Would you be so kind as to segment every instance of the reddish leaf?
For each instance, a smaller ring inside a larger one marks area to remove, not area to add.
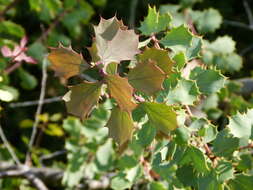
[[[87,69],[89,66],[83,58],[82,55],[77,53],[69,47],[69,48],[64,47],[61,45],[57,48],[51,48],[51,51],[49,55],[48,54],[48,58],[52,65],[52,69],[55,71],[57,76],[63,77],[66,79],[79,74],[81,70],[81,66],[83,66],[84,69]]]
[[[107,75],[105,79],[108,86],[109,91],[111,96],[112,97],[116,100],[120,108],[125,111],[131,112],[136,106],[136,104],[132,102],[132,98],[133,90],[132,86],[129,84],[127,79],[125,78],[123,78],[118,75]]]

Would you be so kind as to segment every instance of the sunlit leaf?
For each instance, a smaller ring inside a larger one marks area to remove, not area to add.
[[[67,79],[71,77],[79,74],[81,70],[81,68],[88,68],[89,66],[85,61],[82,56],[82,55],[77,53],[70,48],[63,47],[61,44],[58,48],[51,48],[51,51],[49,55],[48,54],[48,58],[52,65],[51,66],[52,68],[55,72],[57,76],[63,77]]]
[[[172,130],[176,129],[178,125],[177,123],[176,114],[172,107],[168,106],[167,105],[153,102],[145,102],[140,104],[141,107],[147,114],[150,121],[152,125],[162,132],[166,134],[170,132]]]
[[[155,61],[158,67],[167,74],[170,74],[172,71],[172,67],[174,63],[174,62],[169,56],[167,51],[162,49],[158,49],[154,47],[150,48],[146,48],[142,54],[138,55],[138,58],[140,62],[145,62],[151,59],[151,60]]]
[[[147,16],[141,24],[140,28],[139,29],[142,33],[142,34],[146,35],[150,35],[154,33],[157,33],[164,30],[168,27],[170,26],[171,17],[168,13],[160,15],[159,12],[157,12],[155,7],[149,7],[148,11],[148,15]]]

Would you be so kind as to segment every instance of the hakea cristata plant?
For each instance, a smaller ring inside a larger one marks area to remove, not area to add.
[[[117,106],[112,110],[111,116],[107,124],[109,131],[109,135],[115,139],[117,143],[121,145],[130,139],[134,128],[131,112],[138,106],[145,110],[148,115],[150,120],[156,124],[162,132],[166,133],[171,130],[177,128],[176,114],[171,107],[161,104],[153,102],[142,102],[140,97],[136,95],[136,92],[141,92],[147,95],[151,96],[162,89],[162,84],[168,74],[172,73],[172,68],[173,62],[168,55],[168,51],[155,48],[146,48],[143,53],[138,49],[139,41],[139,36],[132,30],[130,30],[121,22],[114,17],[105,21],[102,17],[98,26],[94,26],[95,36],[92,47],[88,48],[92,58],[92,63],[88,64],[83,58],[81,54],[76,53],[71,47],[67,48],[61,45],[57,48],[51,48],[51,52],[48,57],[57,75],[66,79],[76,75],[79,75],[81,71],[95,67],[99,67],[100,71],[99,74],[102,76],[100,81],[96,82],[83,81],[83,83],[69,87],[70,90],[63,98],[66,102],[68,112],[83,119],[87,117],[91,111],[93,107],[97,104],[102,92],[102,85],[106,85],[110,96],[117,102]],[[117,71],[117,67],[121,61],[130,60],[135,60],[137,56],[137,64],[129,72],[125,77],[121,77]]]
[[[61,45],[57,48],[51,48],[51,52],[48,57],[57,75],[66,79],[78,75],[86,70],[97,68],[99,77],[98,82],[93,82],[85,80],[80,84],[69,87],[69,91],[63,98],[66,103],[68,112],[83,119],[87,117],[93,108],[98,102],[102,94],[108,93],[110,97],[114,99],[117,105],[112,110],[110,118],[106,126],[109,128],[109,135],[121,146],[130,139],[134,128],[134,123],[132,117],[133,110],[141,109],[143,113],[147,114],[150,123],[157,128],[159,132],[166,134],[178,127],[176,108],[165,103],[166,99],[159,93],[163,88],[163,83],[170,77],[176,80],[181,79],[177,72],[183,68],[186,61],[197,57],[201,47],[201,38],[192,34],[187,27],[181,26],[168,30],[170,27],[171,16],[167,14],[160,17],[155,9],[149,8],[149,14],[141,24],[140,30],[144,36],[151,36],[144,45],[139,42],[139,37],[133,30],[129,30],[124,24],[115,17],[107,20],[101,18],[99,25],[94,27],[95,35],[92,46],[88,49],[92,59],[92,62],[88,64],[81,54],[76,53],[71,47],[64,47]],[[171,94],[172,98],[168,100],[173,104],[181,103],[187,105],[191,105],[198,99],[199,91],[195,81],[183,79],[177,83],[178,88]],[[120,68],[122,61],[131,61],[131,67],[127,73],[123,72]],[[161,40],[158,40],[155,35],[162,30],[167,32]],[[170,50],[160,48],[160,43],[166,48],[170,48]],[[181,93],[183,97],[177,97],[177,93]],[[189,90],[189,94],[186,94],[185,90]],[[196,75],[202,73],[199,70]],[[147,48],[147,44],[152,44],[148,47]]]

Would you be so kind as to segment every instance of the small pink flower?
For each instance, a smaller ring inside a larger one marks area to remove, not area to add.
[[[27,47],[25,47],[28,41],[26,36],[24,36],[21,40],[19,45],[17,45],[15,46],[13,52],[9,47],[5,46],[4,45],[1,49],[1,52],[4,57],[8,57],[13,58],[13,61],[16,62],[20,62],[25,61],[27,63],[36,64],[37,62],[36,60],[31,57],[27,55],[26,55],[25,51],[27,51]]]

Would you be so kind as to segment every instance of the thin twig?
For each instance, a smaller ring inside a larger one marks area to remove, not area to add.
[[[136,9],[138,4],[138,0],[132,0],[131,3],[130,8],[130,12],[129,16],[130,14],[129,22],[129,26],[132,28],[136,27],[135,26],[135,21],[136,13]]]
[[[243,4],[247,15],[248,16],[249,24],[252,29],[253,26],[253,17],[251,9],[247,1],[248,0],[243,0]]]
[[[240,147],[239,150],[250,149],[252,149],[253,147],[253,142],[249,143],[248,145]]]
[[[43,165],[43,163],[45,160],[49,160],[59,156],[62,155],[63,155],[67,153],[67,150],[58,150],[60,151],[53,152],[53,153],[41,156],[39,160],[40,164]]]
[[[21,163],[13,150],[10,145],[4,133],[1,124],[0,126],[0,135],[1,139],[3,142],[5,146],[9,152],[11,156],[17,165],[20,165]]]
[[[22,62],[18,61],[20,62],[17,62],[6,69],[5,72],[7,75],[9,74],[21,66]]]
[[[252,32],[253,28],[253,27],[251,27],[248,25],[244,23],[236,21],[224,20],[223,23],[231,26],[242,28],[249,30],[251,30]]]
[[[238,53],[242,56],[246,54],[252,50],[253,50],[253,44],[251,44],[251,45],[240,51],[242,52]]]
[[[33,125],[32,134],[29,142],[28,149],[26,156],[26,163],[27,165],[30,158],[30,153],[35,140],[36,135],[37,131],[37,127],[39,123],[39,115],[41,114],[42,108],[44,102],[46,86],[47,76],[47,62],[45,58],[42,65],[42,73],[41,90],[39,99],[39,103],[36,112],[35,117],[35,121]]]
[[[13,103],[9,104],[9,107],[12,108],[23,107],[34,106],[39,104],[39,100],[32,100],[34,101],[29,101],[21,102]],[[44,99],[44,100],[43,104],[47,104],[57,102],[62,101],[62,96],[58,96],[56,97],[50,98]]]

